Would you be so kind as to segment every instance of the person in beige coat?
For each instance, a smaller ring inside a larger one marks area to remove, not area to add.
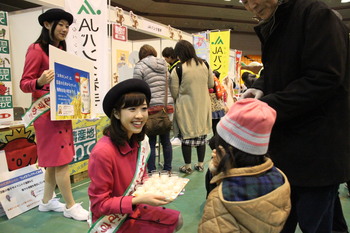
[[[176,71],[177,68],[172,71],[170,83],[170,90],[175,102],[174,125],[174,135],[180,135],[182,151],[185,163],[185,165],[180,167],[180,171],[188,174],[192,173],[191,158],[191,151],[193,146],[197,148],[198,164],[194,164],[194,168],[199,171],[203,171],[203,163],[205,154],[206,142],[206,135],[211,132],[211,103],[208,88],[212,88],[214,85],[214,81],[211,70],[204,60],[197,57],[193,46],[190,42],[181,39],[176,45],[174,50],[176,55],[180,60],[182,64],[182,75],[179,76]]]
[[[209,167],[212,173],[216,174],[210,181],[219,185],[210,192],[204,208],[203,215],[198,228],[198,233],[280,233],[289,215],[291,209],[290,194],[290,186],[287,178],[283,172],[274,166],[272,160],[267,157],[267,153],[271,130],[276,118],[276,112],[264,102],[250,98],[238,101],[231,107],[229,111],[220,121],[217,127],[217,135],[215,139],[216,148],[213,152],[213,158],[210,163]]]

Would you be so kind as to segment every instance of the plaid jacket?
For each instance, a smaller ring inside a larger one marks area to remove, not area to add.
[[[222,183],[222,191],[224,199],[228,201],[242,201],[249,200],[263,196],[271,192],[280,186],[284,184],[284,179],[282,175],[276,168],[277,167],[272,167],[271,169],[261,174],[251,176],[247,176],[229,177],[224,179]]]
[[[277,233],[281,231],[290,211],[291,206],[290,199],[290,186],[286,176],[279,170],[275,167],[270,159],[266,157],[266,161],[262,164],[257,166],[231,169],[227,174],[220,173],[211,179],[211,183],[220,183],[209,195],[205,205],[202,218],[198,228],[198,233],[209,233],[213,232],[228,233],[260,233],[264,232]],[[243,185],[238,188],[237,185]]]

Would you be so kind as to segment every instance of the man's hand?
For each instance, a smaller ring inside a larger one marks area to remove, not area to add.
[[[254,98],[258,99],[262,97],[264,94],[261,90],[253,88],[250,88],[246,90],[241,96],[242,99],[249,98]]]

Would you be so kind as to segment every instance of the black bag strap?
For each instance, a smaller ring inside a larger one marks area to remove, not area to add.
[[[167,105],[168,93],[168,70],[166,70],[166,82],[165,89],[166,87],[165,92],[165,98],[164,103],[165,111],[167,114],[168,109],[167,111],[167,107],[168,103]]]
[[[182,63],[181,62],[177,63],[177,64],[175,69],[179,79],[179,86],[181,84],[182,78]]]
[[[177,64],[175,69],[179,79],[179,85],[181,85],[182,77],[182,64],[184,64],[180,62],[178,63]],[[209,65],[206,60],[203,60],[204,63],[209,70]]]

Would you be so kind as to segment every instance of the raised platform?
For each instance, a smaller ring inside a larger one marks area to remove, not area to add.
[[[78,173],[70,176],[71,182],[72,183],[76,183],[88,178],[89,178],[88,173],[88,171],[85,171]]]

